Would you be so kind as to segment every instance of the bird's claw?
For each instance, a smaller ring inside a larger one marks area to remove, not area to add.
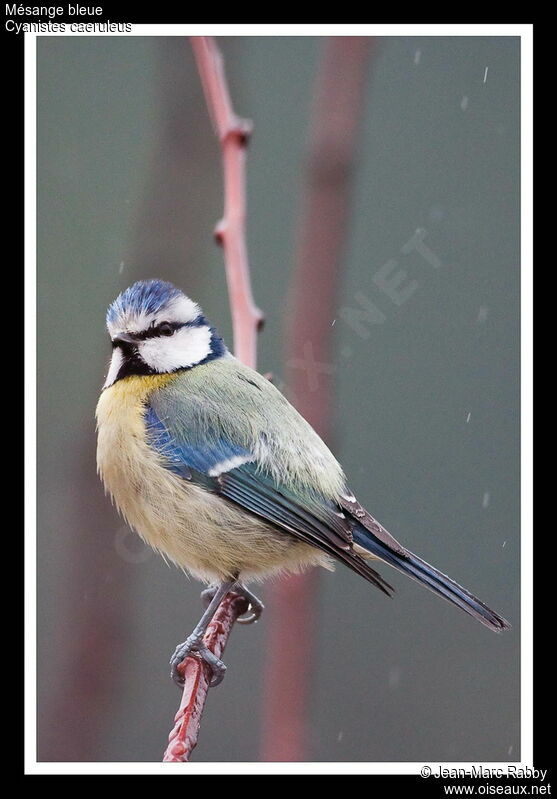
[[[260,617],[265,607],[261,600],[244,586],[240,584],[237,591],[248,603],[248,610],[245,615],[243,615],[236,620],[240,624],[251,624],[257,621]]]
[[[226,665],[203,643],[203,639],[196,636],[190,636],[186,641],[177,646],[170,660],[171,670],[171,678],[181,690],[184,684],[184,679],[178,668],[185,658],[191,655],[196,655],[207,664],[211,670],[211,678],[209,683],[210,687],[214,687],[221,683],[224,677],[226,670]]]
[[[245,615],[240,616],[236,621],[240,624],[251,624],[257,621],[260,617],[264,609],[264,605],[261,600],[244,586],[240,584],[237,584],[232,588],[232,592],[237,594],[245,599],[248,603],[248,607]],[[208,588],[201,592],[201,599],[207,608],[215,594],[216,588]]]
[[[230,581],[215,588],[211,587],[204,590],[201,594],[201,598],[207,608],[202,618],[190,636],[182,644],[178,645],[170,660],[171,670],[171,678],[179,688],[183,688],[184,680],[179,667],[186,657],[193,655],[207,663],[211,671],[211,677],[209,685],[213,687],[219,684],[224,678],[226,666],[206,645],[203,637],[211,616],[216,611],[218,603],[229,591],[244,599],[247,604],[245,611],[237,620],[239,624],[251,624],[258,620],[264,608],[263,603],[252,593],[239,582]]]
[[[259,619],[264,609],[264,605],[258,599],[256,603],[252,602],[246,598],[249,603],[248,608],[245,615],[240,616],[236,621],[240,624],[246,625],[254,623]]]

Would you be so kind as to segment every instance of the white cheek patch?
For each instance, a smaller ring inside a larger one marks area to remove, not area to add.
[[[124,361],[122,351],[118,348],[114,348],[108,373],[103,388],[107,388],[115,382],[121,367]]]
[[[147,339],[139,344],[138,349],[140,355],[144,362],[155,371],[160,373],[171,372],[180,368],[185,368],[193,366],[204,360],[211,352],[211,329],[207,326],[199,327],[185,327],[176,331],[172,336],[167,337],[163,336]]]

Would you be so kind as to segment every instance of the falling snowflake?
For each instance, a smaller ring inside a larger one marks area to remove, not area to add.
[[[480,306],[478,314],[477,323],[481,323],[485,322],[488,316],[488,314],[489,310],[487,306]]]
[[[396,688],[400,683],[401,676],[402,672],[400,666],[395,666],[389,670],[388,683],[390,688]]]

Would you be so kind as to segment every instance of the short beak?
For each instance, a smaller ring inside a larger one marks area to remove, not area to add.
[[[117,334],[119,335],[112,340],[113,346],[118,346],[124,344],[137,344],[137,338],[131,334],[125,333],[124,332]]]

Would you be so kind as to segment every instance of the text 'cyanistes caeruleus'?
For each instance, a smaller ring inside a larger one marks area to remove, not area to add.
[[[236,360],[195,303],[167,281],[139,281],[118,296],[107,312],[107,327],[114,347],[109,371],[97,408],[98,434],[98,467],[102,480],[129,524],[157,551],[211,586],[208,609],[188,639],[176,649],[171,661],[173,678],[180,683],[178,665],[188,653],[197,652],[212,667],[214,685],[221,681],[225,667],[202,643],[205,630],[223,596],[230,590],[243,594],[251,605],[247,621],[256,620],[263,606],[244,584],[282,571],[295,572],[316,564],[330,568],[333,558],[341,561],[390,596],[392,589],[368,561],[381,560],[414,579],[497,632],[511,625],[462,587],[403,547],[360,505],[348,487],[342,468],[319,436],[268,380]]]

